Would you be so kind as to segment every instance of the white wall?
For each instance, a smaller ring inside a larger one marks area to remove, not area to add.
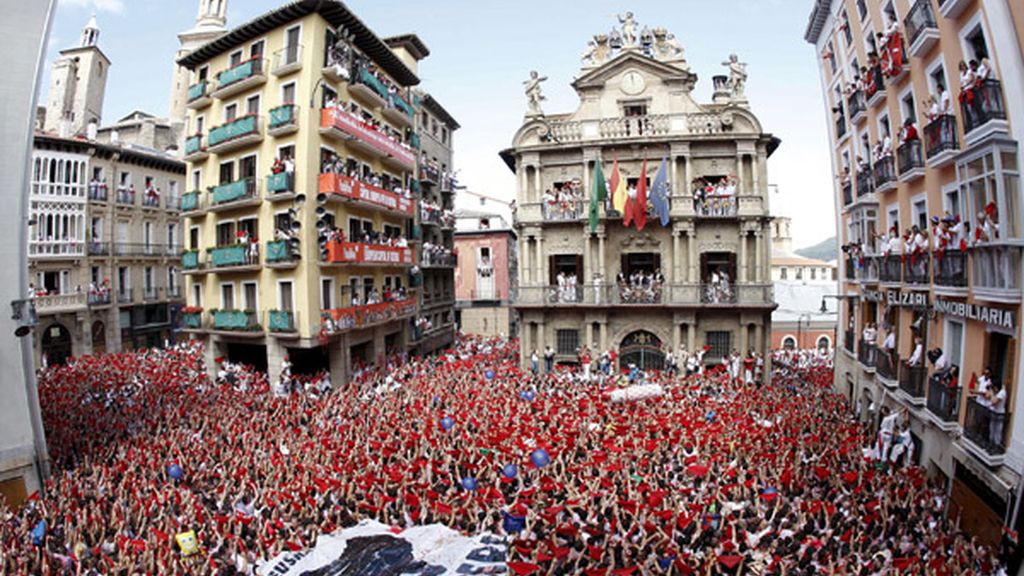
[[[0,21],[0,37],[5,39],[6,59],[5,81],[0,84],[0,130],[0,197],[6,198],[2,204],[13,209],[0,211],[0,229],[21,232],[8,235],[9,242],[0,243],[0,269],[12,272],[5,282],[0,282],[0,308],[9,312],[11,301],[24,297],[27,285],[26,226],[28,178],[37,95],[46,44],[56,0],[39,0],[31,2],[4,2],[4,16]],[[7,312],[0,313],[0,365],[5,369],[5,377],[0,379],[0,464],[0,480],[23,475],[30,493],[39,486],[32,473],[35,451],[32,413],[38,414],[38,399],[35,395],[34,375],[30,363],[28,373],[24,372],[23,345],[30,345],[29,337],[18,339],[13,336],[16,325]],[[26,377],[31,379],[30,386],[26,386]],[[41,436],[41,425],[36,431]]]

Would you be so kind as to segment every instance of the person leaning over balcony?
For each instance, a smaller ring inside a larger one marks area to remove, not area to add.
[[[883,342],[883,348],[888,358],[890,366],[896,366],[896,332],[895,327],[889,324],[885,324],[886,336]]]
[[[970,114],[973,116],[973,108],[975,96],[976,81],[977,79],[975,73],[965,61],[961,60],[958,66],[959,73],[960,93],[960,99],[961,103],[965,104]]]
[[[917,126],[913,119],[908,117],[904,122],[900,131],[899,136],[901,145],[906,143],[919,140],[919,136]]]
[[[881,148],[881,158],[887,158],[892,156],[892,141],[891,136],[888,130],[885,130],[882,135]]]

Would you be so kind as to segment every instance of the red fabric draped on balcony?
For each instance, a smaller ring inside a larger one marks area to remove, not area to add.
[[[412,200],[399,195],[340,174],[332,173],[324,173],[320,175],[319,188],[320,193],[332,193],[379,206],[412,216],[414,209],[414,205]]]

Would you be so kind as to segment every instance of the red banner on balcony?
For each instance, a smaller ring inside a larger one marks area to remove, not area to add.
[[[416,311],[416,301],[412,297],[402,301],[391,302],[337,309],[332,309],[325,312],[330,318],[330,322],[324,319],[324,329],[329,333],[335,333],[349,329],[365,327],[411,315]]]
[[[320,193],[332,193],[379,206],[411,216],[414,212],[414,205],[412,200],[382,189],[362,182],[344,175],[332,173],[325,173],[320,175],[319,188]]]
[[[411,171],[415,166],[415,157],[413,152],[391,139],[375,128],[346,112],[331,108],[324,108],[321,112],[321,127],[338,129],[370,145],[382,153],[392,157],[407,166]]]
[[[413,265],[412,249],[408,248],[394,247],[372,244],[340,242],[329,242],[327,246],[328,253],[326,262],[335,263],[355,263],[401,265]]]

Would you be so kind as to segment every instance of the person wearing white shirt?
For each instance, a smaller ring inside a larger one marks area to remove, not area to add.
[[[1007,394],[1005,388],[997,382],[992,385],[989,396],[989,406],[993,414],[989,424],[989,442],[996,446],[1003,446],[1003,437],[1005,414],[1005,407]]]
[[[982,407],[989,408],[990,404],[989,396],[989,392],[992,387],[991,373],[989,368],[986,367],[982,374],[977,378],[976,399],[977,403]]]
[[[907,365],[911,367],[919,367],[922,365],[924,353],[923,352],[923,342],[921,336],[915,336],[914,341],[914,348],[910,358],[907,360]]]

